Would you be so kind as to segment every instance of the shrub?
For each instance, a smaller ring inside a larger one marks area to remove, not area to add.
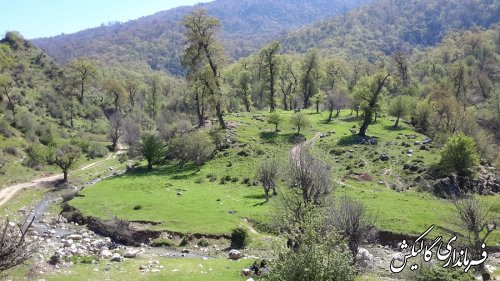
[[[300,132],[302,128],[309,126],[310,122],[306,116],[301,112],[297,112],[292,116],[291,123],[297,130],[297,135],[300,135]]]
[[[128,155],[126,153],[122,153],[118,155],[118,162],[121,163],[126,163],[124,162],[128,161]]]
[[[14,136],[15,134],[13,130],[8,123],[4,120],[0,120],[0,134],[7,138]]]
[[[190,240],[191,240],[189,236],[184,236],[179,245],[181,247],[188,245]]]
[[[233,248],[242,249],[240,248],[245,248],[249,243],[250,238],[248,232],[245,228],[239,227],[234,229],[233,228],[231,235],[231,247]]]
[[[24,163],[25,166],[35,169],[39,169],[43,167],[46,163],[48,161],[49,157],[50,154],[48,149],[44,146],[40,144],[34,144],[28,148],[27,151],[27,156],[28,156]]]
[[[152,241],[151,244],[152,247],[170,247],[174,246],[174,242],[167,238],[163,238],[159,237],[161,238],[157,238]]]
[[[197,244],[200,247],[208,247],[210,245],[208,241],[209,240],[207,240],[203,238],[199,240]]]
[[[106,156],[109,152],[109,150],[104,145],[97,143],[93,143],[89,145],[87,155],[88,153],[88,157],[92,159],[97,158],[101,158]]]
[[[15,156],[19,156],[21,153],[19,149],[15,147],[7,147],[3,149],[4,152],[11,155]]]
[[[143,208],[142,205],[135,205],[133,209],[136,210],[141,210]]]
[[[479,165],[479,158],[477,149],[475,141],[470,137],[466,136],[462,134],[458,134],[452,136],[449,138],[441,152],[441,157],[440,166],[447,172],[454,172],[461,176],[467,176],[472,174],[472,169]]]
[[[436,266],[429,267],[422,267],[421,269],[415,277],[417,281],[471,281],[475,280],[473,275],[469,273],[464,273],[463,270],[457,269],[451,270],[447,268],[443,268]]]

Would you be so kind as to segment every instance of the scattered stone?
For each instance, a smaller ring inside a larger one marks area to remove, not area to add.
[[[233,250],[230,250],[228,254],[229,258],[233,260],[237,260],[241,258],[242,257],[242,253],[239,251],[235,249],[231,249]]]
[[[379,155],[381,156],[379,157],[381,161],[389,161],[390,157],[388,155],[384,154],[381,154],[383,155]]]
[[[134,250],[129,250],[125,252],[123,256],[125,258],[136,258],[138,251]]]
[[[106,249],[105,249],[100,252],[100,256],[103,258],[111,258],[113,255],[114,254],[110,251]]]
[[[187,249],[182,249],[181,253],[188,253],[191,252]]]
[[[116,262],[122,262],[124,259],[119,253],[115,253],[115,255],[114,253],[111,259],[111,261]]]

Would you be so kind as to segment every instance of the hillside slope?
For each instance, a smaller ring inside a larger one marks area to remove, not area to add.
[[[223,37],[229,55],[233,58],[238,58],[246,55],[278,35],[291,30],[310,23],[344,13],[360,5],[368,2],[368,0],[316,0],[312,1],[294,0],[246,0],[242,1],[228,0],[219,0],[208,3],[200,4],[192,7],[185,6],[157,13],[137,20],[89,29],[72,34],[33,40],[33,42],[57,60],[65,62],[74,57],[91,57],[99,59],[109,64],[128,64],[132,62],[149,65],[153,70],[164,69],[174,74],[181,74],[183,70],[180,65],[179,58],[182,51],[182,29],[179,22],[185,14],[194,8],[200,8],[207,9],[210,14],[220,19],[223,27]]]
[[[373,60],[382,55],[388,55],[400,50],[408,51],[417,48],[433,46],[440,42],[449,31],[456,30],[463,30],[475,26],[488,27],[498,22],[500,18],[500,0],[410,0],[406,1],[394,0],[376,0],[345,15],[322,21],[290,33],[282,39],[285,50],[292,52],[305,52],[312,47],[321,49],[326,53]]]

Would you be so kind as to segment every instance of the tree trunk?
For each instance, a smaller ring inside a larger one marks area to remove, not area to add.
[[[275,127],[275,132],[278,132],[278,125],[276,122]]]
[[[219,101],[217,101],[216,104],[216,115],[218,119],[220,125],[222,129],[226,129],[227,127],[223,118],[223,115],[221,110],[221,106]]]
[[[329,112],[329,116],[328,117],[327,122],[331,122],[332,120],[333,110],[330,110]]]
[[[340,109],[337,109],[337,111],[335,117],[338,117],[340,113]]]
[[[63,183],[67,183],[68,181],[68,171],[69,170],[65,169],[63,171]]]
[[[397,128],[399,123],[400,117],[398,116],[395,123],[394,127]]]
[[[366,131],[368,127],[372,121],[372,113],[371,109],[367,109],[369,110],[365,111],[363,123],[358,134],[360,136],[366,136]]]
[[[147,168],[148,170],[152,170],[153,168],[152,160],[148,160],[150,159],[146,160],[148,161],[148,165]]]
[[[82,104],[83,106],[84,102],[84,85],[85,81],[84,83],[85,78],[82,78],[81,81],[81,86],[80,95],[78,99],[81,105]]]
[[[270,112],[274,112],[275,110],[275,103],[274,96],[275,92],[274,85],[274,72],[272,62],[270,65]]]
[[[316,113],[319,113],[319,101],[317,101],[316,104]]]

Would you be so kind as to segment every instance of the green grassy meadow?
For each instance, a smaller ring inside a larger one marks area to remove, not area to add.
[[[268,112],[231,114],[227,119],[231,125],[230,133],[235,142],[232,148],[219,153],[197,173],[193,166],[188,165],[181,169],[174,163],[159,165],[151,172],[141,169],[103,181],[82,191],[83,197],[76,198],[70,203],[87,215],[105,218],[119,217],[134,221],[148,221],[161,223],[152,227],[156,229],[190,233],[224,234],[241,224],[241,218],[249,218],[254,221],[266,222],[271,204],[264,203],[263,192],[259,186],[249,186],[242,183],[247,177],[252,183],[257,166],[264,157],[278,157],[283,164],[288,160],[288,151],[294,146],[295,140],[294,130],[288,121],[293,112],[280,112],[284,120],[279,133],[273,132],[274,126],[264,121]],[[312,111],[305,111],[311,121],[311,126],[302,130],[307,140],[317,132],[328,133],[326,137],[322,138],[315,143],[315,151],[333,166],[333,179],[344,180],[347,186],[336,185],[336,195],[347,193],[364,202],[377,217],[376,223],[379,228],[393,232],[416,235],[422,233],[432,224],[437,224],[433,234],[452,236],[450,231],[463,232],[454,223],[454,207],[451,201],[438,198],[427,192],[422,191],[415,182],[419,174],[403,171],[402,166],[405,162],[429,166],[439,161],[439,148],[420,149],[412,143],[427,138],[415,132],[408,125],[402,124],[400,128],[394,129],[392,120],[381,118],[369,128],[368,135],[378,137],[378,146],[355,144],[355,138],[348,129],[359,126],[359,120],[353,119],[346,110],[330,124],[325,123],[326,114],[317,114]],[[488,205],[493,206],[493,214],[500,215],[500,196],[481,197]],[[380,154],[388,154],[392,160],[384,162],[378,160]],[[498,232],[489,237],[490,244],[500,240]],[[398,141],[411,144],[410,148],[392,144]],[[414,151],[411,157],[405,152],[409,148]],[[406,136],[411,134],[417,137],[407,140]],[[136,205],[142,206],[141,210],[133,210]],[[223,184],[220,179],[228,177]]]

